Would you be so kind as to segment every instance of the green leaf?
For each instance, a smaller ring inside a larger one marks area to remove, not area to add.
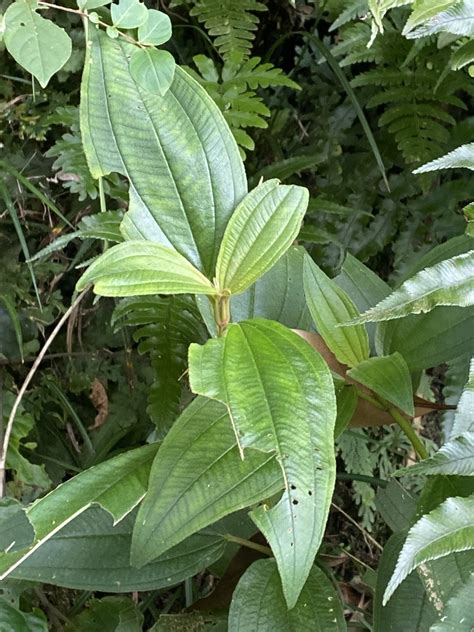
[[[408,490],[406,490],[398,480],[392,479],[385,488],[380,486],[377,492],[375,502],[377,511],[393,532],[398,532],[408,530],[413,523],[413,519],[417,509],[417,504],[415,499]],[[396,565],[394,559],[393,565]],[[389,580],[387,576],[386,582]]]
[[[358,399],[357,391],[354,385],[347,384],[344,380],[341,380],[342,384],[341,385],[335,384],[336,389],[337,409],[337,417],[335,426],[334,437],[336,439],[342,434],[349,424],[354,414],[357,407]]]
[[[113,24],[116,28],[125,29],[129,29],[139,27],[147,21],[148,13],[146,6],[138,0],[119,0],[118,4],[112,4],[111,9],[111,13]]]
[[[474,250],[467,252],[436,264],[417,273],[411,278],[406,281],[383,301],[360,316],[351,320],[351,324],[391,320],[411,314],[425,313],[440,305],[466,307],[474,304]]]
[[[441,157],[427,163],[416,169],[413,173],[418,174],[445,169],[458,168],[467,168],[474,171],[474,143],[470,143],[461,146]]]
[[[48,628],[46,620],[39,616],[32,614],[23,613],[17,609],[5,599],[0,598],[0,629],[5,632],[48,632]]]
[[[146,490],[150,465],[159,445],[151,444],[128,452],[87,470],[60,485],[54,490],[27,508],[26,514],[35,531],[35,539],[30,546],[17,552],[4,554],[0,559],[0,580],[5,577],[63,527],[93,504],[98,504],[110,513],[118,523],[138,504],[145,494]]]
[[[456,595],[449,600],[445,608],[440,622],[436,623],[430,628],[430,632],[471,632],[474,628],[474,609],[471,607],[474,602],[474,573],[465,585],[459,591]]]
[[[35,534],[32,526],[26,515],[24,508],[20,503],[12,498],[3,498],[0,502],[0,552],[15,551],[28,545],[33,541]]]
[[[132,532],[136,516],[135,510],[115,525],[110,514],[99,507],[92,506],[60,530],[27,558],[10,575],[16,579],[47,583],[72,589],[119,593],[169,588],[208,567],[221,557],[226,547],[226,542],[218,532],[220,525],[194,535],[139,570],[130,565],[130,553]]]
[[[335,477],[335,461],[333,440],[336,411],[333,381],[330,372],[321,356],[301,338],[278,323],[270,321],[255,320],[230,325],[224,337],[208,341],[205,346],[191,345],[189,355],[190,384],[193,391],[224,402],[229,408],[232,424],[245,459],[247,448],[255,448],[264,452],[274,452],[283,472],[285,491],[279,503],[272,508],[260,506],[250,515],[272,547],[282,577],[283,589],[289,608],[294,606],[303,587],[322,539],[330,505]]]
[[[64,29],[59,27],[49,20],[43,18],[36,12],[37,2],[28,0],[17,0],[6,9],[4,17],[4,40],[6,48],[16,61],[36,78],[44,89],[51,78],[68,60],[72,51],[71,39]]]
[[[127,241],[109,249],[96,260],[92,264],[77,283],[77,290],[80,291],[93,282],[96,294],[107,296],[132,296],[156,294],[179,294],[188,293],[213,295],[217,293],[216,289],[204,275],[176,251],[171,248],[153,242],[137,241]]]
[[[312,567],[298,600],[292,609],[288,610],[282,589],[277,566],[274,560],[258,560],[249,567],[241,578],[234,593],[229,613],[229,632],[248,632],[252,630],[291,630],[300,631],[311,630],[315,632],[344,632],[346,628],[342,605],[336,591],[323,571],[316,566]]]
[[[147,15],[147,21],[138,27],[138,40],[141,44],[157,46],[165,43],[171,38],[172,32],[171,21],[167,14],[153,9],[149,9]]]
[[[410,467],[399,470],[396,474],[403,475],[419,474],[432,475],[440,474],[447,475],[474,476],[474,432],[467,432],[456,437],[442,446],[438,452],[429,458]]]
[[[474,358],[471,358],[468,381],[464,388],[457,407],[451,432],[451,438],[455,437],[463,433],[474,431]]]
[[[396,561],[403,544],[406,533],[402,532],[392,536],[385,545],[378,567],[374,606],[374,632],[419,632],[427,632],[432,624],[438,620],[438,614],[426,591],[425,586],[416,572],[412,572],[399,586],[386,606],[382,606],[382,596],[395,567]]]
[[[462,0],[454,5],[433,15],[429,15],[428,19],[424,19],[421,24],[417,23],[404,29],[403,34],[409,39],[424,37],[443,32],[451,33],[457,35],[470,36],[474,35],[474,9],[472,0]],[[443,1],[442,5],[447,4]]]
[[[174,58],[169,52],[153,48],[137,49],[133,54],[130,61],[130,73],[135,82],[142,88],[148,92],[164,96],[169,89],[173,81],[176,64]]]
[[[191,403],[174,424],[163,442],[150,474],[149,489],[139,510],[132,542],[132,563],[140,566],[153,559],[198,530],[206,527],[225,515],[258,502],[273,495],[283,487],[281,471],[273,456],[256,450],[249,451],[243,461],[240,457],[237,443],[226,408],[221,403],[203,398],[198,398]]]
[[[222,289],[226,289],[233,294],[241,293],[249,287],[275,264],[288,249],[298,234],[302,219],[306,210],[309,196],[305,188],[293,185],[287,186],[279,184],[278,180],[272,179],[253,189],[242,201],[233,213],[223,237],[216,265],[216,283]]]
[[[369,358],[369,345],[367,333],[364,326],[358,325],[353,326],[337,327],[340,323],[344,323],[358,315],[358,311],[350,299],[342,289],[337,286],[335,282],[328,278],[312,260],[309,256],[306,256],[304,264],[304,286],[307,303],[314,321],[320,334],[329,348],[341,363],[353,366]]]
[[[462,551],[474,548],[474,496],[467,498],[449,498],[428,514],[424,515],[410,530],[406,541],[399,556],[396,567],[384,594],[383,603],[386,604],[396,589],[412,570],[427,561],[436,559],[457,551]]]
[[[451,68],[454,70],[458,70],[474,62],[474,41],[470,40],[464,44],[453,53],[451,60]],[[474,168],[474,160],[471,161],[472,168]]]
[[[77,2],[79,9],[83,10],[87,9],[88,11],[110,4],[111,0],[77,0]]]
[[[0,301],[4,306],[14,330],[19,352],[20,358],[22,362],[24,361],[23,350],[23,339],[21,323],[19,313],[16,309],[14,305],[8,296],[0,296]]]
[[[413,391],[411,379],[408,367],[404,359],[398,352],[389,356],[377,357],[371,358],[362,362],[348,372],[349,376],[356,381],[366,386],[387,401],[393,404],[408,415],[413,417],[415,413],[413,399]]]
[[[247,191],[244,169],[235,141],[216,105],[203,89],[180,68],[176,68],[174,81],[164,97],[143,91],[130,76],[129,58],[137,49],[120,40],[112,40],[99,30],[91,28],[89,32],[90,40],[81,91],[81,129],[84,148],[92,175],[96,178],[115,171],[124,175],[130,180],[130,206],[121,228],[126,239],[146,239],[172,246],[209,277],[214,274],[219,245],[230,216]]]
[[[334,278],[334,282],[345,292],[354,303],[359,312],[363,312],[383,300],[390,293],[391,288],[370,269],[348,252],[345,259],[339,275]],[[375,356],[375,338],[376,324],[368,323],[367,328],[371,351]]]
[[[87,607],[78,615],[70,620],[66,630],[72,632],[80,631],[89,632],[142,632],[144,619],[143,615],[130,597],[112,597],[108,596],[101,599],[93,599],[87,602]]]

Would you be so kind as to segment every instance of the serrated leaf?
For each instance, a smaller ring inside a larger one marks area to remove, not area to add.
[[[318,331],[331,351],[341,363],[353,366],[369,358],[369,347],[368,336],[364,326],[358,325],[347,327],[340,327],[336,326],[356,317],[358,313],[357,309],[343,290],[337,286],[335,282],[328,278],[312,260],[307,254],[304,264],[304,289],[308,306]]]
[[[217,293],[216,289],[205,276],[186,259],[173,249],[154,242],[136,241],[127,241],[109,249],[90,265],[78,282],[76,286],[79,292],[93,282],[96,294],[107,296],[132,296],[156,294],[184,294],[188,293],[213,295]]]
[[[176,64],[173,56],[169,52],[152,48],[137,49],[133,54],[130,61],[130,73],[135,82],[142,88],[148,92],[164,96],[169,89],[173,81]]]
[[[434,560],[454,552],[474,549],[474,496],[467,498],[449,498],[431,512],[423,516],[410,530],[406,541],[399,556],[395,570],[386,589],[383,600],[383,604],[387,603],[393,593],[410,572],[420,565],[429,560]]]
[[[457,35],[472,36],[474,33],[474,0],[461,0],[461,2],[456,2],[454,6],[450,6],[446,9],[438,12],[434,15],[429,15],[428,19],[424,19],[421,24],[417,23],[411,27],[404,29],[404,35],[409,39],[424,37],[443,32],[451,33]],[[439,8],[447,4],[444,1]]]
[[[441,474],[446,475],[474,476],[474,432],[468,432],[459,435],[445,444],[431,457],[410,467],[398,471],[397,474],[402,475],[420,474],[429,475]]]
[[[461,146],[441,157],[429,162],[414,170],[413,174],[418,174],[445,169],[458,168],[466,168],[474,171],[474,143],[470,143]]]
[[[250,192],[237,207],[228,224],[222,240],[216,266],[216,282],[221,289],[227,289],[233,294],[238,294],[244,291],[273,266],[288,249],[298,233],[308,203],[309,195],[305,188],[293,185],[288,186],[282,185],[275,179],[261,184]]]
[[[408,367],[402,356],[397,352],[389,356],[377,357],[371,358],[360,363],[355,367],[348,371],[348,375],[354,380],[364,385],[386,400],[393,404],[412,418],[415,414],[413,398],[413,391],[411,379]]]
[[[160,11],[153,9],[149,9],[146,22],[139,26],[138,31],[138,40],[141,44],[158,46],[165,43],[171,38],[172,32],[171,21],[168,15]]]
[[[235,141],[216,105],[203,88],[177,66],[173,83],[164,97],[143,91],[130,76],[129,58],[137,48],[119,40],[112,40],[99,30],[91,28],[89,32],[90,40],[81,91],[81,131],[84,148],[92,175],[96,178],[114,171],[125,175],[130,181],[130,206],[121,227],[126,239],[145,239],[172,246],[203,272],[213,276],[220,242],[230,216],[247,191],[244,169]]]
[[[121,593],[169,588],[209,566],[222,556],[227,544],[222,536],[212,527],[191,537],[140,569],[130,566],[130,552],[132,531],[136,517],[135,510],[114,526],[111,515],[99,507],[93,506],[78,516],[54,535],[19,565],[10,575],[15,579],[47,583],[71,589]]]
[[[389,539],[385,546],[378,566],[374,605],[374,632],[419,632],[427,632],[431,625],[438,620],[438,614],[435,607],[428,597],[425,587],[417,573],[413,572],[402,582],[386,605],[382,607],[382,596],[393,572],[397,559],[407,533],[403,532],[394,535]]]
[[[278,492],[283,486],[281,471],[273,456],[252,449],[243,461],[240,457],[236,440],[226,408],[221,403],[203,398],[196,398],[173,425],[160,448],[160,456],[155,460],[150,475],[148,492],[139,510],[132,540],[132,563],[139,566],[157,557],[192,534],[230,513],[258,502]]]
[[[471,632],[474,628],[474,609],[471,607],[474,602],[474,575],[473,573],[468,581],[458,592],[458,593],[449,600],[445,608],[440,622],[433,624],[429,632]]]
[[[125,29],[129,29],[139,27],[147,21],[148,11],[145,5],[138,0],[119,0],[118,4],[111,4],[111,13],[113,24],[116,28]]]
[[[64,526],[94,504],[98,504],[109,512],[117,522],[124,518],[141,500],[145,494],[151,461],[156,453],[158,445],[153,444],[130,451],[85,471],[62,484],[26,509],[26,514],[35,531],[35,540],[27,548],[0,556],[0,579],[4,579],[9,574]]]
[[[229,613],[229,632],[246,632],[263,629],[279,631],[288,630],[302,631],[309,630],[316,632],[344,632],[346,628],[342,605],[338,595],[324,572],[316,566],[312,567],[298,600],[292,609],[288,610],[282,589],[277,566],[274,560],[258,560],[249,567],[241,578],[234,592]]]
[[[467,252],[436,264],[417,273],[411,278],[406,281],[383,301],[360,316],[351,320],[351,324],[391,320],[411,314],[426,313],[438,306],[455,306],[466,307],[474,304],[474,250]]]
[[[474,358],[471,358],[468,381],[464,388],[457,407],[451,432],[451,438],[455,437],[460,434],[470,431],[474,431]]]
[[[16,61],[36,78],[44,89],[51,78],[68,60],[72,51],[71,39],[65,30],[36,13],[36,2],[30,2],[26,0],[17,0],[6,9],[4,17],[4,40],[6,48]]]
[[[474,62],[474,41],[470,40],[458,48],[453,54],[451,60],[451,68],[454,70],[458,70]]]
[[[255,448],[264,452],[275,452],[283,472],[286,490],[277,505],[270,509],[264,505],[252,511],[251,517],[270,543],[282,578],[283,589],[289,608],[294,606],[306,580],[323,536],[335,480],[335,461],[333,440],[336,411],[333,381],[329,370],[323,359],[305,341],[276,322],[255,320],[230,325],[224,337],[211,340],[203,346],[191,345],[189,355],[190,384],[193,391],[223,401],[229,408],[232,424],[245,460],[247,448]]]

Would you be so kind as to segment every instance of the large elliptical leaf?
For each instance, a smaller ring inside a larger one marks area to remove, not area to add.
[[[288,249],[297,235],[308,204],[309,196],[307,189],[293,185],[280,185],[278,179],[272,179],[258,186],[249,193],[236,208],[228,224],[222,240],[216,267],[216,283],[221,290],[227,289],[233,294],[238,294],[250,287],[253,283],[273,266]]]
[[[409,314],[426,313],[438,306],[454,306],[467,307],[474,304],[474,249],[436,264],[417,273],[411,278],[406,281],[395,291],[377,305],[358,317],[352,320],[350,324],[384,321],[400,318]]]
[[[126,239],[146,239],[172,246],[204,273],[213,274],[219,246],[227,223],[234,209],[247,192],[245,173],[236,143],[220,111],[205,91],[181,68],[177,67],[172,85],[163,97],[144,91],[131,78],[128,59],[136,49],[120,39],[113,40],[92,25],[89,30],[89,43],[81,91],[81,131],[85,152],[92,175],[96,178],[115,171],[125,175],[130,180],[130,208],[123,221],[122,230]]]
[[[260,506],[250,515],[272,547],[282,579],[283,590],[289,608],[294,606],[307,578],[323,536],[335,481],[334,428],[336,416],[336,406],[333,381],[329,369],[320,355],[302,339],[282,325],[272,321],[254,320],[230,325],[224,337],[208,341],[204,346],[191,345],[189,354],[190,382],[193,391],[221,401],[228,406],[233,427],[242,450],[253,447],[264,452],[275,452],[283,472],[285,488],[282,498],[275,507]]]
[[[246,632],[264,630],[303,632],[309,630],[316,632],[345,632],[346,628],[342,605],[336,592],[330,581],[320,568],[313,566],[296,605],[291,610],[287,609],[275,560],[257,560],[249,567],[241,578],[234,592],[229,613],[229,632]]]
[[[337,326],[358,316],[358,311],[347,294],[314,263],[311,258],[307,255],[304,262],[304,288],[306,299],[310,312],[320,334],[329,348],[340,362],[352,367],[369,358],[369,344],[367,332],[363,325],[352,325],[344,327]]]
[[[115,524],[123,519],[144,497],[147,487],[151,462],[157,451],[158,444],[151,444],[125,453],[98,465],[88,469],[62,484],[27,508],[26,515],[35,531],[35,538],[30,545],[21,550],[0,555],[0,580],[8,575],[62,528],[93,505],[99,505],[113,516]]]
[[[192,402],[173,425],[162,444],[159,457],[154,461],[150,475],[148,491],[139,510],[133,535],[131,559],[133,564],[140,566],[157,557],[192,534],[230,513],[249,506],[273,495],[284,487],[281,471],[273,455],[254,450],[249,451],[244,461],[240,458],[236,438],[233,432],[226,407],[219,402],[200,397]]]
[[[428,514],[424,515],[410,530],[406,541],[399,556],[396,567],[384,594],[383,602],[384,606],[402,581],[418,566],[429,560],[434,560],[454,552],[474,549],[474,496],[466,498],[449,498]]]
[[[109,249],[95,261],[91,265],[77,283],[77,290],[83,290],[88,284],[93,283],[96,294],[104,296],[120,297],[162,294],[216,294],[217,290],[203,274],[198,270],[185,258],[173,249],[154,242],[138,241],[126,241]]]
[[[468,581],[448,602],[445,608],[440,622],[436,623],[430,628],[430,632],[471,632],[474,628],[474,610],[473,606],[474,600],[474,575],[473,573]]]

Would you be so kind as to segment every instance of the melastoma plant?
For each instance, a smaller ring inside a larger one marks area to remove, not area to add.
[[[87,0],[78,10],[86,24],[87,50],[81,92],[81,135],[91,174],[99,180],[114,171],[129,181],[129,207],[124,215],[112,210],[89,219],[74,235],[107,239],[105,251],[91,263],[77,284],[78,292],[92,286],[96,295],[116,298],[184,294],[194,296],[209,331],[208,341],[188,348],[189,385],[194,397],[161,441],[130,450],[82,472],[24,510],[13,504],[8,513],[8,531],[0,561],[1,575],[96,591],[126,592],[169,587],[212,565],[237,544],[256,549],[262,556],[242,576],[233,595],[228,618],[228,630],[346,630],[342,603],[329,575],[320,568],[318,556],[332,500],[336,476],[335,439],[350,424],[399,423],[421,458],[429,457],[410,420],[431,405],[413,394],[422,369],[455,357],[473,318],[464,308],[472,302],[472,252],[468,238],[430,252],[414,276],[393,294],[386,284],[350,255],[336,280],[329,277],[295,244],[308,203],[308,190],[270,178],[249,191],[243,163],[233,136],[212,98],[167,53],[156,48],[171,36],[166,17],[134,0],[122,0],[107,10],[103,1]],[[458,520],[451,523],[444,503],[417,522],[409,517],[393,526],[408,537],[393,575],[394,553],[378,575],[376,625],[401,616],[398,587],[408,582],[427,621],[436,622],[440,613],[434,607],[419,604],[425,588],[409,574],[420,564],[473,546],[473,497],[448,499]],[[33,54],[48,36],[58,45],[61,29],[39,16],[36,5],[18,0],[5,13],[7,48],[44,86],[61,61],[48,53],[42,66]],[[460,412],[458,431],[440,453],[416,467],[428,474],[472,474],[472,428]],[[471,463],[467,470],[453,466],[453,453],[458,466],[467,449]],[[447,315],[456,332],[448,333]]]

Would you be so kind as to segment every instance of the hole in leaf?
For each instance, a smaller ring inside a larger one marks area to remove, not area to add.
[[[295,490],[296,490],[296,486],[293,484],[291,484],[290,487],[290,489]]]
[[[312,492],[310,489],[308,492],[309,496],[312,496]]]
[[[295,499],[292,501],[293,505],[298,505],[299,501],[296,499]]]

